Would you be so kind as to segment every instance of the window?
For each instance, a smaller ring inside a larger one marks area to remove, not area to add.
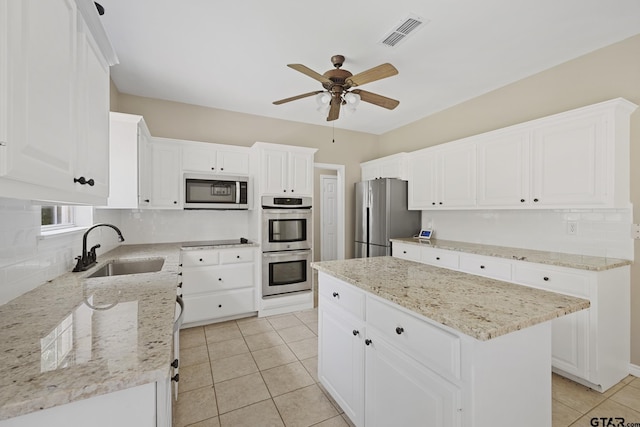
[[[42,230],[50,230],[75,226],[75,216],[73,207],[69,206],[41,206],[41,220]]]

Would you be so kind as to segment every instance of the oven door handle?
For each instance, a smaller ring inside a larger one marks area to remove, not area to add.
[[[295,256],[296,255],[309,255],[311,251],[311,249],[307,249],[303,250],[286,251],[270,252],[263,252],[263,257],[271,258],[274,257]]]

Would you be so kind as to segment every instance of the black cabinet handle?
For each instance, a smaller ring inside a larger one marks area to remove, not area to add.
[[[222,281],[222,278],[218,278],[218,281]]]
[[[179,297],[182,298],[183,296],[183,294],[179,294]]]
[[[354,329],[352,333],[353,333],[354,337],[355,336],[359,335],[359,331]]]
[[[403,250],[403,254],[406,254],[408,252],[404,251]]]
[[[224,170],[224,168],[221,168],[221,170]]]
[[[80,178],[74,178],[74,183],[80,183],[78,184],[85,185],[94,186],[95,182],[93,179],[91,179],[87,180],[85,177],[81,176]]]
[[[223,305],[219,304],[218,307],[221,308],[222,306]]]
[[[440,260],[440,257],[436,257],[436,260]]]
[[[336,292],[332,292],[334,293],[332,294],[334,298],[338,298],[339,296],[340,295]]]
[[[524,203],[525,201],[525,199],[520,199],[520,202]]]
[[[545,281],[549,281],[549,277],[543,277],[544,282]]]
[[[171,362],[171,366],[174,368],[178,368],[179,367],[179,363],[178,359],[174,359],[172,363]]]
[[[291,191],[292,192],[294,192],[293,188]]]
[[[480,265],[480,269],[485,269],[485,266],[484,265]]]
[[[365,339],[365,343],[368,347],[372,342],[373,341],[369,339]]]
[[[179,382],[179,374],[177,374],[172,377],[171,378],[172,381]]]
[[[144,199],[143,201],[147,203],[151,202],[150,201],[150,199]]]
[[[183,283],[181,281],[178,285],[179,288],[182,288]]]
[[[434,202],[432,202],[432,205],[436,205],[436,203]]]
[[[200,258],[199,261],[202,262],[203,260],[204,259]]]
[[[177,204],[177,201],[173,201],[174,204]]]
[[[395,330],[398,335],[400,335],[404,332],[404,328],[399,326],[398,328],[397,326]]]
[[[533,199],[534,202],[538,202],[539,200],[536,198]]]
[[[215,167],[211,167],[211,170],[215,170]]]
[[[183,274],[184,273],[180,272],[179,271],[178,276],[182,276]]]
[[[184,265],[181,263],[177,266],[181,267]]]
[[[237,255],[236,258],[239,259],[240,259],[240,255]]]

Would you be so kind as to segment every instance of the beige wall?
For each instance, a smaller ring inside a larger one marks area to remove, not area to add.
[[[332,129],[328,126],[316,126],[122,94],[112,93],[112,110],[143,115],[152,134],[156,136],[249,146],[256,141],[262,141],[319,148],[315,162],[342,164],[346,166],[346,225],[347,258],[353,256],[353,184],[360,179],[359,162],[403,151],[410,151],[476,134],[616,97],[623,97],[640,105],[640,36],[636,36],[488,93],[380,136],[335,129],[336,142],[332,143]],[[632,267],[631,300],[632,322],[632,363],[640,366],[640,266],[636,262]],[[631,178],[631,200],[634,205],[640,204],[640,167],[632,167],[640,164],[640,109],[632,115]],[[634,223],[640,223],[640,214],[634,213]],[[635,247],[637,254],[639,247],[637,241]]]
[[[496,129],[590,104],[622,96],[640,106],[640,35],[626,40],[573,60],[468,101],[441,112],[380,136],[378,153],[382,156],[404,151],[409,151]],[[634,263],[631,268],[631,362],[640,366],[640,263]],[[636,206],[640,206],[640,108],[631,115],[631,202]],[[637,208],[634,213],[634,223],[640,223],[640,213]],[[640,244],[635,241],[635,257],[640,256]]]
[[[332,127],[312,125],[228,111],[141,97],[120,93],[117,97],[117,111],[126,113],[143,115],[152,136],[245,146],[249,146],[258,141],[318,148],[315,157],[315,162],[345,165],[345,205],[346,258],[353,257],[353,240],[347,236],[353,236],[353,195],[354,183],[360,180],[360,163],[376,156],[378,136],[371,134],[335,129],[335,142]]]

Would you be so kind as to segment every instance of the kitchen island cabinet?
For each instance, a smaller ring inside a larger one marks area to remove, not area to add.
[[[67,273],[0,306],[0,351],[3,355],[4,374],[0,384],[0,427],[44,425],[68,427],[130,425],[154,427],[171,425],[170,365],[172,357],[179,250],[179,244],[121,246],[101,256],[98,265],[83,273]],[[112,259],[146,259],[159,257],[165,260],[159,272],[96,278],[87,277]]]
[[[482,427],[500,425],[551,426],[551,320],[589,307],[589,300],[558,294],[390,257],[360,259],[314,263],[313,267],[319,270],[319,349],[318,374],[320,381],[357,426],[413,425]],[[336,351],[344,357],[335,358]]]
[[[630,309],[628,304],[630,289],[630,261],[621,259],[578,255],[441,240],[421,241],[409,238],[392,239],[393,256],[419,262],[573,296],[590,300],[590,309],[552,320],[552,364],[555,372],[600,392],[606,391],[628,375],[630,347]]]

